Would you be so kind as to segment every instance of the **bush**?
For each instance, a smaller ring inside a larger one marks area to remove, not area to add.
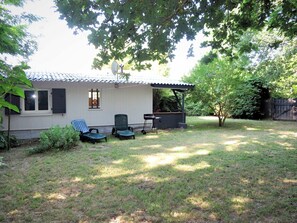
[[[39,141],[40,143],[37,147],[33,148],[29,151],[30,154],[39,153],[51,150],[68,150],[76,146],[79,140],[79,133],[76,131],[70,126],[62,127],[56,126],[54,127],[53,127],[48,130],[41,132]]]
[[[197,116],[206,115],[210,115],[212,114],[210,110],[210,109],[206,108],[208,107],[203,106],[203,103],[198,101],[199,102],[194,102],[190,100],[186,100],[185,103],[185,110],[187,115],[190,116]]]
[[[0,157],[0,169],[2,167],[6,167],[8,165],[3,162],[3,157]]]
[[[8,136],[6,132],[2,131],[0,131],[0,150],[7,149],[9,148],[8,145],[9,141],[8,143]],[[10,136],[10,148],[15,147],[19,145],[19,144],[15,136],[11,135]]]
[[[180,110],[179,107],[178,103],[175,97],[172,92],[168,89],[154,89],[153,94],[153,111],[156,112],[175,112]]]
[[[232,105],[231,114],[233,118],[256,119],[256,120],[265,118],[265,108],[266,100],[270,98],[269,89],[265,87],[264,82],[259,79],[251,79],[245,81],[237,90],[237,98],[235,98]]]

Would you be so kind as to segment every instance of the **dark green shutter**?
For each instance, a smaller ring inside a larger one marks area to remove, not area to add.
[[[20,111],[20,98],[21,97],[10,94],[6,94],[5,99],[6,101],[12,103],[10,104],[16,105],[19,109]],[[5,108],[5,115],[9,115],[9,110],[10,110],[10,114],[13,115],[21,114],[19,113],[21,112],[16,112],[14,111],[7,108]]]
[[[66,91],[65,89],[61,89],[55,88],[56,89],[52,89],[52,110],[54,114],[62,113],[66,113]]]

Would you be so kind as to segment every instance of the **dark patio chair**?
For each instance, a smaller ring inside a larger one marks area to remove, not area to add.
[[[116,135],[114,136],[121,138],[119,139],[127,138],[131,138],[135,139],[135,135],[132,127],[128,126],[128,116],[125,114],[116,114],[115,117],[115,124],[112,130],[112,135]]]
[[[102,134],[100,134],[98,129],[90,128],[87,125],[84,119],[76,119],[71,122],[72,125],[75,130],[80,132],[80,140],[84,142],[84,141],[88,141],[93,143],[98,142],[101,140],[105,140],[107,143],[107,139],[106,135]],[[91,132],[94,131],[96,132]]]

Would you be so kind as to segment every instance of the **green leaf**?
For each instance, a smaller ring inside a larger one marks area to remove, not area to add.
[[[16,112],[20,112],[18,107],[17,106],[10,103],[6,101],[1,98],[0,99],[0,108],[2,107],[10,109]]]

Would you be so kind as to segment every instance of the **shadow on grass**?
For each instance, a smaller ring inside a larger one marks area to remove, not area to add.
[[[17,221],[47,222],[52,221],[79,222],[235,222],[293,222],[296,217],[296,188],[297,184],[296,173],[296,133],[288,130],[288,123],[283,126],[250,121],[230,123],[228,128],[217,128],[212,120],[208,123],[204,120],[183,131],[160,131],[159,134],[138,135],[136,140],[123,141],[111,140],[107,143],[93,145],[83,144],[82,148],[67,152],[48,154],[30,157],[10,157],[13,168],[1,171],[0,220],[4,222]]]

